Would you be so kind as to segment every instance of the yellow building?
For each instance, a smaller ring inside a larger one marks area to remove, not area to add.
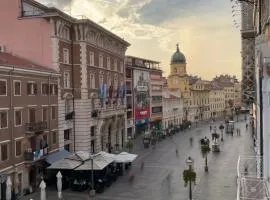
[[[184,100],[184,119],[191,121],[204,120],[210,118],[209,101],[209,90],[207,87],[208,82],[204,81],[197,77],[192,77],[187,74],[186,65],[186,59],[183,53],[179,50],[179,46],[177,45],[176,52],[172,55],[171,59],[170,74],[168,77],[168,86],[171,90],[175,89],[180,90],[183,96]]]

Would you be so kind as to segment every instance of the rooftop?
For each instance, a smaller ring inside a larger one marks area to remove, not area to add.
[[[45,67],[35,63],[34,62],[9,53],[1,52],[0,53],[0,66],[15,67],[23,69],[34,70],[42,72],[52,73],[57,74],[57,71],[54,70],[48,67]]]

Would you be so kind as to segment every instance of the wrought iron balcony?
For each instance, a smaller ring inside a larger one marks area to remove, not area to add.
[[[44,148],[34,151],[30,150],[29,151],[25,151],[24,154],[25,162],[29,162],[28,163],[34,162],[38,160],[42,159],[48,155],[48,147]]]
[[[266,180],[263,179],[261,175],[262,175],[262,167],[261,165],[262,161],[262,157],[258,156],[239,156],[238,160],[237,169],[237,200],[268,200],[270,199],[269,194],[269,192]]]
[[[47,122],[43,121],[39,122],[35,122],[27,123],[25,125],[26,134],[30,134],[37,133],[41,132],[47,129]]]

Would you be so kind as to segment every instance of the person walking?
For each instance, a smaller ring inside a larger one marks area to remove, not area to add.
[[[212,126],[210,124],[210,133],[212,130]]]

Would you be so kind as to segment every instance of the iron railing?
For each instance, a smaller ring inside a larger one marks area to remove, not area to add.
[[[262,177],[262,168],[261,170],[262,157],[258,156],[239,156],[237,166],[237,200],[270,200],[268,186],[267,187],[267,182]]]

